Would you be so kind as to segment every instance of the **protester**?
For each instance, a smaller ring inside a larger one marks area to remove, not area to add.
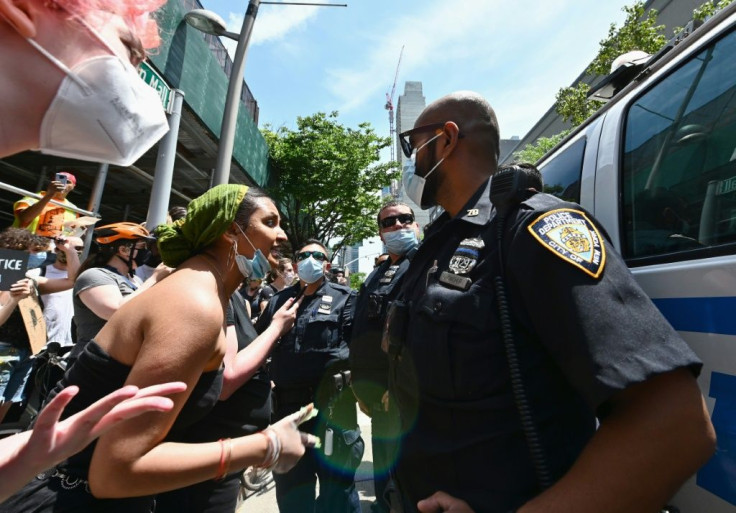
[[[0,248],[29,252],[27,277],[12,284],[9,290],[0,292],[0,422],[4,419],[12,405],[24,403],[27,395],[27,383],[33,369],[31,340],[18,304],[21,300],[32,295],[36,296],[40,293],[58,292],[71,288],[73,281],[66,278],[50,278],[37,275],[37,270],[46,259],[49,239],[33,234],[27,230],[10,227],[0,233]],[[72,248],[71,241],[58,240],[59,247],[63,248],[75,266],[79,265],[78,259]],[[46,340],[40,340],[41,346]]]
[[[260,308],[262,287],[263,279],[256,279],[250,278],[245,280],[239,290],[239,292],[245,301],[252,320],[256,320],[261,312]]]
[[[142,283],[135,275],[135,261],[138,251],[145,248],[149,234],[146,229],[135,223],[120,222],[102,226],[94,230],[95,239],[90,255],[82,265],[74,283],[73,298],[74,316],[77,332],[77,342],[70,356],[72,360],[77,357],[105,324],[112,314],[116,312],[120,307],[167,275],[171,271],[163,266],[148,280]]]
[[[157,47],[160,41],[152,12],[164,4],[165,0],[16,0],[0,2],[0,68],[13,71],[13,79],[0,82],[0,157],[31,149],[58,156],[128,166],[134,162],[168,131],[168,123],[158,93],[141,79],[135,68],[145,57],[145,50]]]
[[[276,292],[278,292],[291,285],[295,278],[295,274],[293,268],[291,259],[287,258],[280,258],[277,266],[271,270],[268,276],[268,283],[263,286],[260,293],[259,302],[259,311],[263,312],[269,302]]]
[[[66,417],[97,401],[103,395],[123,385],[147,386],[179,378],[187,384],[187,391],[173,396],[174,406],[170,412],[141,415],[114,428],[89,447],[40,476],[0,506],[0,512],[103,511],[150,512],[155,494],[227,475],[230,469],[261,465],[285,472],[294,465],[307,447],[314,445],[318,439],[295,428],[310,413],[307,408],[254,435],[196,444],[174,442],[178,434],[207,414],[219,397],[222,385],[222,360],[227,348],[223,328],[228,300],[244,276],[265,271],[279,242],[285,239],[274,203],[266,196],[239,185],[219,185],[189,203],[187,216],[173,225],[158,227],[157,234],[164,264],[177,268],[175,272],[121,307],[89,343],[56,389],[77,384],[81,391],[65,412]]]
[[[48,341],[57,342],[63,346],[70,346],[75,342],[72,333],[72,325],[74,313],[72,287],[80,266],[79,257],[83,249],[83,241],[76,237],[69,237],[67,244],[57,240],[55,246],[55,258],[54,262],[45,266],[40,269],[41,274],[39,278],[54,280],[64,279],[69,280],[68,288],[60,291],[42,293],[41,298],[43,305],[43,313],[46,324]],[[40,282],[38,288],[43,288]]]
[[[316,511],[360,513],[360,505],[354,481],[356,470],[361,461],[364,445],[357,422],[355,399],[349,388],[350,380],[347,368],[354,293],[347,287],[330,282],[324,277],[329,265],[326,247],[317,240],[307,240],[295,255],[296,269],[300,279],[299,283],[276,294],[258,320],[257,329],[262,331],[271,324],[276,312],[298,295],[304,294],[294,327],[282,336],[271,354],[271,377],[275,385],[275,418],[285,418],[312,401],[319,409],[319,415],[303,427],[309,432],[323,438],[323,448],[309,449],[302,460],[289,472],[275,476],[277,502],[281,513]],[[319,482],[319,496],[315,500],[317,479]]]
[[[42,197],[38,199],[26,196],[14,203],[14,227],[25,228],[38,235],[53,238],[63,235],[64,222],[73,221],[79,216],[75,212],[66,208],[76,206],[67,199],[68,194],[76,187],[76,177],[68,172],[56,173],[55,179],[51,181],[47,190],[37,193]],[[59,206],[50,202],[52,200],[65,206]]]
[[[403,433],[396,471],[398,494],[394,510],[505,513],[511,511],[620,512],[659,511],[682,483],[712,455],[715,435],[695,379],[702,365],[636,283],[628,269],[593,218],[579,206],[539,192],[523,169],[496,174],[499,151],[499,128],[492,107],[477,93],[458,91],[429,104],[417,119],[414,128],[398,136],[407,160],[403,179],[406,195],[423,208],[440,205],[445,211],[429,228],[406,273],[401,292],[389,312],[386,338],[390,359],[390,390],[400,409]]]
[[[256,332],[241,296],[236,293],[231,296],[226,319],[227,351],[224,359],[225,367],[223,385],[219,401],[204,419],[188,428],[180,438],[183,442],[198,442],[252,434],[267,427],[271,420],[272,410],[270,377],[264,363],[277,340],[293,326],[300,301],[284,304],[261,335]],[[231,468],[231,472],[219,481],[208,480],[182,489],[158,495],[156,502],[156,513],[218,513],[235,511],[240,490],[240,481],[244,468]]]
[[[389,363],[387,355],[382,348],[383,329],[391,302],[398,296],[411,257],[419,242],[419,228],[412,209],[407,204],[393,200],[383,205],[377,215],[378,234],[388,251],[388,260],[373,271],[363,283],[356,300],[350,351],[350,366],[352,373],[353,389],[362,411],[371,417],[371,428],[374,486],[376,500],[372,505],[372,513],[389,513],[390,506],[384,496],[389,480],[389,472],[396,461],[399,430],[399,417],[394,401],[390,400],[388,393],[388,377]]]

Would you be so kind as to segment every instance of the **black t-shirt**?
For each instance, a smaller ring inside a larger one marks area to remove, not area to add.
[[[399,405],[405,434],[397,470],[402,491],[412,504],[441,489],[468,502],[476,512],[505,512],[521,505],[539,492],[512,392],[499,319],[494,277],[500,274],[496,236],[498,219],[489,200],[486,182],[455,219],[445,213],[429,229],[406,274],[400,299],[407,303],[400,359],[393,359],[389,385]],[[537,193],[508,215],[503,239],[506,289],[522,375],[533,416],[555,481],[569,469],[596,429],[596,415],[604,418],[606,401],[618,392],[658,374],[687,366],[697,373],[701,363],[639,287],[623,261],[590,216],[577,205]],[[564,251],[565,243],[575,251]]]
[[[274,295],[276,291],[275,290],[271,285],[266,285],[260,290],[259,304],[265,301],[268,302]]]

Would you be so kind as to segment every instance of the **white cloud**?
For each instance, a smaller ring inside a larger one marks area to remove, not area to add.
[[[419,80],[423,82],[425,95],[429,101],[452,90],[473,89],[487,95],[492,104],[501,106],[499,94],[508,95],[508,105],[499,110],[510,130],[504,130],[504,136],[523,135],[553,103],[556,90],[571,83],[595,55],[598,41],[603,38],[611,21],[611,13],[621,9],[616,5],[609,5],[605,14],[598,14],[602,7],[593,5],[587,0],[558,0],[554,2],[486,0],[464,0],[461,4],[438,0],[423,2],[421,14],[404,15],[398,12],[384,30],[375,31],[353,46],[359,52],[351,61],[354,65],[325,69],[325,86],[331,94],[338,110],[347,113],[358,110],[368,104],[375,105],[390,87],[401,46],[407,41],[401,66],[395,101],[400,94],[404,80]]]
[[[271,43],[286,39],[289,34],[301,29],[317,14],[317,8],[313,7],[287,5],[287,6],[268,5],[260,5],[253,27],[251,38],[249,42],[249,48],[260,44]],[[237,13],[231,12],[228,17],[227,27],[230,32],[240,33],[244,18],[244,13]],[[226,38],[221,38],[232,58],[234,54],[237,43]]]
[[[513,55],[521,39],[514,34],[525,34],[526,39],[534,39],[535,31],[550,23],[557,11],[543,3],[541,9],[538,2],[506,2],[499,0],[465,0],[460,9],[457,4],[444,1],[427,2],[421,15],[399,15],[388,29],[362,44],[368,51],[354,60],[358,64],[351,68],[327,69],[326,85],[341,105],[339,110],[348,112],[361,106],[389,88],[398,57],[398,52],[404,41],[409,42],[406,46],[400,72],[400,83],[405,78],[421,80],[422,74],[444,75],[449,79],[459,74],[458,68],[463,67],[462,75],[473,74],[473,64],[486,68],[498,68],[498,63]]]

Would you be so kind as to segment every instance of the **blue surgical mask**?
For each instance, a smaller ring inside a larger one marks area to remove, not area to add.
[[[404,255],[418,244],[418,240],[415,231],[410,228],[406,228],[398,230],[384,233],[383,234],[384,243],[389,253],[400,256]]]
[[[270,269],[270,263],[260,250],[255,248],[255,247],[247,236],[237,224],[236,225],[243,235],[255,251],[254,256],[252,259],[237,253],[237,241],[235,248],[235,261],[241,274],[246,278],[262,280]]]
[[[415,203],[425,210],[433,206],[435,201],[428,198],[423,198],[426,180],[435,169],[443,162],[444,158],[439,160],[424,177],[416,176],[416,166],[415,161],[417,152],[442,135],[443,134],[438,134],[416,149],[410,158],[405,161],[403,167],[402,181],[406,195]]]
[[[36,253],[30,253],[28,261],[27,269],[32,269],[39,268],[47,258],[47,252],[40,252]]]
[[[300,280],[307,284],[315,283],[324,277],[323,262],[317,261],[311,256],[297,263],[297,272]]]

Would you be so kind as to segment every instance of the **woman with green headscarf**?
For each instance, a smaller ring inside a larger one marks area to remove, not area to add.
[[[171,397],[175,405],[171,411],[148,413],[121,423],[88,448],[40,476],[0,507],[0,511],[107,511],[150,512],[154,494],[207,480],[223,478],[229,470],[251,466],[273,467],[275,471],[286,471],[295,465],[307,446],[316,445],[316,437],[297,431],[298,424],[313,413],[307,409],[253,435],[198,444],[177,442],[177,434],[207,414],[219,397],[222,384],[222,361],[227,344],[223,330],[227,301],[245,277],[263,275],[276,261],[276,247],[287,238],[279,225],[280,218],[272,199],[241,185],[219,185],[191,202],[185,218],[156,230],[163,263],[176,268],[171,275],[121,307],[84,350],[56,389],[78,384],[81,390],[64,412],[65,417],[86,407],[104,394],[123,385],[135,385],[141,388],[162,382],[184,381],[188,390]]]

